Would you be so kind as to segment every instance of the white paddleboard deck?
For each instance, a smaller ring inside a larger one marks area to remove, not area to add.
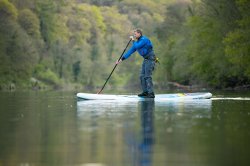
[[[135,101],[148,100],[152,100],[152,98],[147,98],[139,97],[136,95],[119,95],[105,94],[101,94],[83,93],[77,93],[77,95],[78,99],[87,100],[124,100],[129,101],[127,100]],[[181,100],[185,100],[204,99],[210,99],[212,96],[212,94],[208,92],[204,93],[200,92],[202,93],[185,93],[167,94],[159,94],[155,95],[155,99],[156,101]]]

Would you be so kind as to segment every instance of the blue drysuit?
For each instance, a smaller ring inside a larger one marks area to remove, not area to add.
[[[140,76],[142,91],[144,92],[153,93],[153,89],[152,74],[153,71],[155,66],[155,55],[153,50],[153,46],[150,40],[145,36],[141,36],[137,41],[134,41],[132,47],[127,51],[125,55],[123,55],[122,60],[124,60],[130,57],[130,55],[137,51],[144,59],[141,69]]]

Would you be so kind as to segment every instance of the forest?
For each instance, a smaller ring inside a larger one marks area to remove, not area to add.
[[[144,35],[150,38],[153,43],[155,52],[160,61],[157,65],[153,75],[154,84],[156,89],[166,89],[172,86],[224,89],[250,88],[250,0],[244,0],[52,0],[0,0],[0,90],[15,89],[78,89],[91,90],[100,88],[104,83],[129,40],[132,31],[136,28],[142,29]],[[139,72],[143,59],[136,53],[118,66],[108,83],[106,89],[136,89],[140,88],[139,77]]]

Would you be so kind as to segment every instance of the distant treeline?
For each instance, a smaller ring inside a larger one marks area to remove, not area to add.
[[[111,71],[115,62],[122,52],[128,41],[131,30],[135,28],[141,28],[144,34],[152,40],[156,54],[160,59],[160,65],[157,65],[154,76],[155,86],[160,89],[168,87],[170,82],[174,82],[184,86],[196,85],[215,88],[225,88],[243,86],[250,84],[250,0],[244,0],[74,0],[70,1],[64,0],[0,0],[0,89],[15,88],[45,88],[49,87],[58,88],[74,87],[79,88],[95,88],[101,86]],[[107,88],[130,87],[137,87],[139,83],[138,78],[142,58],[137,55],[131,57],[117,68],[109,82]]]

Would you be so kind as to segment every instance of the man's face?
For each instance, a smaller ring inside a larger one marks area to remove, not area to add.
[[[136,31],[134,33],[135,38],[137,39],[142,35]]]

